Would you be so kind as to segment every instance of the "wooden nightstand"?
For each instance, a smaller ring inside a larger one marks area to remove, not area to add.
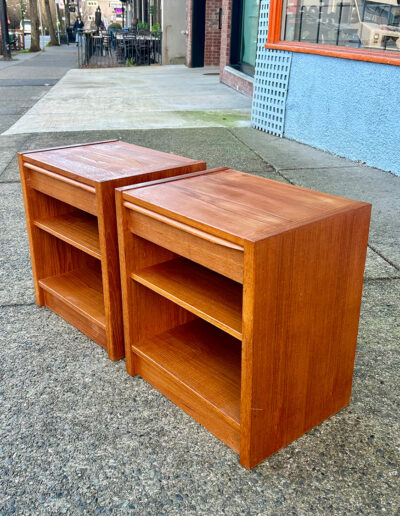
[[[111,141],[25,152],[19,155],[19,161],[37,304],[46,305],[106,349],[110,358],[116,361],[124,356],[123,332],[114,189],[118,187],[205,169],[205,163],[140,147],[115,140]]]
[[[139,374],[238,453],[243,466],[251,468],[348,404],[350,399],[371,205],[349,200],[226,169],[218,169],[116,190],[127,365],[128,373]]]

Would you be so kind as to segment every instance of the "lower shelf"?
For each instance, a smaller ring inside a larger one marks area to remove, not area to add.
[[[137,356],[135,364],[136,373],[143,377],[174,402],[231,447],[237,450],[239,446],[241,354],[241,342],[199,318],[190,322],[131,346]]]
[[[106,348],[105,326],[106,328],[102,281],[100,267],[92,268],[85,267],[71,271],[61,275],[46,278],[39,281],[40,286],[45,292],[46,305],[96,342]]]

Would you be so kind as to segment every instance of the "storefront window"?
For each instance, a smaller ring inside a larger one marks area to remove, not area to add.
[[[358,48],[385,51],[395,53],[400,51],[400,0],[348,0],[344,1],[334,0],[323,0],[319,2],[315,0],[284,0],[280,39],[286,41],[314,44]]]
[[[258,26],[260,0],[238,0],[232,2],[232,21],[231,44],[231,65],[249,75],[254,75],[254,71],[256,55]]]

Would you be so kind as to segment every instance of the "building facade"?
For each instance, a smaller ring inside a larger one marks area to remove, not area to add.
[[[187,0],[186,8],[187,16],[187,33],[186,62],[189,67],[214,66],[219,66],[221,81],[247,95],[252,96],[256,54],[259,10],[260,0]]]
[[[400,118],[399,113],[400,95],[399,91],[400,67],[400,10],[396,2],[360,0],[341,2],[322,2],[316,7],[313,0],[296,3],[291,0],[282,3],[276,0],[261,0],[257,55],[255,71],[252,116],[252,127],[310,145],[314,147],[400,175]]]
[[[187,35],[186,58],[188,66],[220,66],[220,81],[252,97],[252,126],[278,136],[283,136],[344,157],[400,175],[400,94],[399,90],[400,68],[400,0],[187,0]]]

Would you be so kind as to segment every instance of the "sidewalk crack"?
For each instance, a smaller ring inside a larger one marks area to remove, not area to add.
[[[262,162],[267,165],[267,166],[272,168],[274,173],[281,177],[290,184],[296,186],[298,186],[287,178],[273,165],[263,158],[257,151],[253,149],[245,142],[240,139],[231,129],[227,129],[230,134],[240,143],[248,149],[254,154],[259,157]]]
[[[369,243],[368,242],[368,247],[379,256],[386,262],[392,266],[392,267],[398,271],[400,271],[400,267],[394,263],[394,262],[387,258],[379,251]]]
[[[16,151],[8,162],[6,166],[0,175],[0,181],[2,176],[3,176],[13,160],[17,155],[19,151]],[[27,142],[31,136],[31,134],[30,134],[27,136],[22,140],[21,147],[24,147]],[[7,183],[11,183],[18,182],[20,181],[4,181],[5,185]],[[17,121],[21,118],[22,118],[23,114],[22,114],[18,120]]]
[[[378,281],[387,281],[396,280],[400,280],[400,276],[395,276],[395,277],[369,278],[365,278],[364,280],[364,284],[366,283]]]
[[[3,308],[23,307],[33,306],[37,304],[35,302],[31,302],[29,303],[16,303],[4,304],[0,304],[0,309]]]

